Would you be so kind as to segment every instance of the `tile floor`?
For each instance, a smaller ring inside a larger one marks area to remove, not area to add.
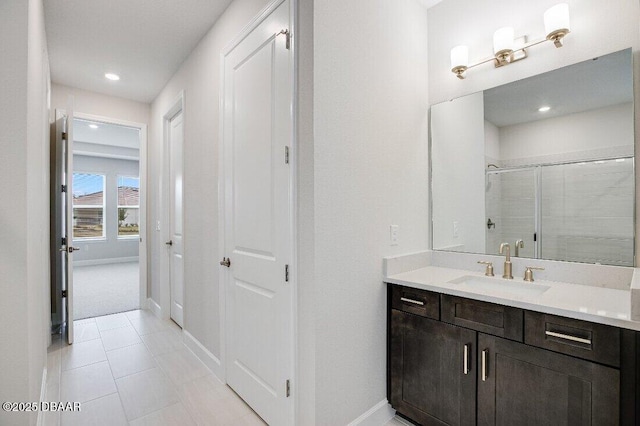
[[[80,401],[83,409],[79,412],[61,413],[45,412],[44,425],[115,426],[188,426],[192,425],[221,426],[231,425],[248,426],[265,424],[229,387],[225,385],[182,343],[181,330],[174,322],[161,320],[145,309],[75,321],[75,343],[67,346],[58,335],[48,350],[48,369],[46,401]],[[393,418],[385,426],[412,426],[405,419]]]
[[[75,343],[67,346],[58,335],[48,352],[46,401],[78,401],[82,403],[81,412],[58,413],[46,412],[44,425],[138,426],[188,425],[264,425],[263,421],[229,388],[207,369],[203,363],[182,343],[180,328],[172,322],[160,320],[148,311],[138,310],[129,312],[75,321]]]

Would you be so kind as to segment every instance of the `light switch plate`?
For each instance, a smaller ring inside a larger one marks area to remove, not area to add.
[[[157,219],[156,226],[156,231],[160,231],[161,229],[160,225],[160,221],[158,220]]]
[[[458,238],[459,234],[459,226],[457,221],[454,221],[453,224],[453,238]]]
[[[391,246],[398,245],[399,233],[399,226],[397,225],[390,225],[390,242]]]

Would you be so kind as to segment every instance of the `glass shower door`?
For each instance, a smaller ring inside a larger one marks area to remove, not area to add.
[[[634,169],[633,158],[620,158],[616,159],[592,161],[541,167],[541,252],[539,257],[545,259],[628,266],[633,266],[634,240]]]
[[[487,170],[486,177],[486,215],[487,219],[486,242],[486,254],[498,254],[500,243],[505,242],[510,243],[512,256],[516,255],[516,241],[522,240],[523,247],[518,247],[518,255],[522,257],[533,258],[537,256],[536,241],[536,228],[538,220],[538,204],[536,199],[538,174],[536,168],[523,168],[525,169]]]

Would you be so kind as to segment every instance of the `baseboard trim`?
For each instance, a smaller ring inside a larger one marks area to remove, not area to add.
[[[384,425],[395,416],[396,412],[390,405],[387,399],[384,399],[354,420],[347,426],[380,426]]]
[[[193,336],[190,333],[183,329],[183,340],[185,344],[207,367],[210,371],[224,382],[221,361],[207,349]]]
[[[46,365],[43,369],[41,389],[40,398],[40,403],[45,402],[47,385],[47,369]],[[36,422],[37,426],[42,426],[44,421],[44,415],[42,410],[38,410],[37,418]]]
[[[157,317],[161,319],[162,319],[162,310],[159,304],[155,302],[152,298],[148,298],[147,301],[147,306],[150,311]]]
[[[109,264],[120,263],[139,262],[139,256],[134,256],[132,257],[112,258],[100,259],[86,260],[82,260],[74,261],[74,266],[91,266]]]

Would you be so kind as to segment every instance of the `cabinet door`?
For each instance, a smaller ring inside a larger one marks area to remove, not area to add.
[[[491,336],[478,334],[478,425],[551,425],[555,426],[570,425],[618,425],[620,404],[620,376],[618,370],[591,362]]]
[[[397,411],[424,425],[475,425],[476,409],[476,380],[475,371],[477,363],[475,359],[476,347],[476,332],[422,317],[391,309],[390,376],[390,403]]]

